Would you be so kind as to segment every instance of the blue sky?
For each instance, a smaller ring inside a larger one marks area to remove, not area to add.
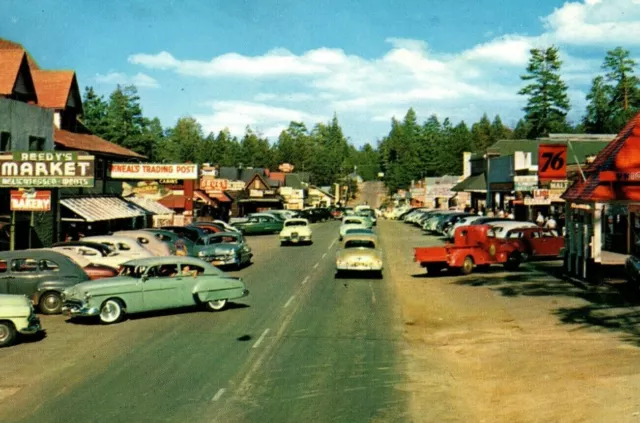
[[[414,107],[422,120],[434,112],[441,118],[474,122],[485,112],[491,115],[499,113],[507,124],[516,124],[525,100],[515,94],[522,85],[518,77],[525,69],[529,48],[554,44],[560,46],[565,64],[562,74],[569,85],[573,108],[569,118],[578,120],[584,111],[584,98],[592,78],[598,73],[606,50],[621,45],[640,57],[640,0],[515,1],[511,0],[406,1],[374,0],[366,1],[334,0],[303,2],[290,0],[156,1],[119,0],[105,1],[4,0],[0,5],[0,36],[22,43],[45,69],[75,69],[82,87],[90,85],[107,96],[117,84],[136,83],[146,116],[157,116],[169,127],[181,116],[196,116],[206,132],[227,128],[239,136],[247,125],[273,138],[291,120],[301,120],[311,127],[315,122],[327,120],[336,112],[347,136],[357,145],[378,140],[388,132],[391,116],[401,118],[409,107]]]

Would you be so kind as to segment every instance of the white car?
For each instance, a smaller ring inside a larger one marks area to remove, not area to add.
[[[116,252],[122,258],[126,259],[125,261],[142,258],[152,257],[155,255],[145,248],[138,240],[122,236],[90,236],[81,239],[81,241],[99,243],[107,246]]]
[[[119,231],[114,233],[114,236],[120,236],[128,238],[138,242],[153,254],[157,256],[167,256],[175,254],[175,246],[172,250],[167,243],[163,242],[152,233],[148,231],[138,230],[128,230],[126,231]]]
[[[462,219],[458,221],[458,222],[448,229],[447,233],[445,234],[447,238],[452,239],[453,239],[455,232],[456,229],[461,226],[467,226],[469,225],[476,220],[482,218],[483,216],[478,215],[476,216],[469,216]]]
[[[222,226],[226,231],[231,232],[236,232],[240,233],[240,230],[237,228],[224,221],[220,220],[213,220],[212,223]]]
[[[18,333],[25,334],[34,334],[41,330],[39,319],[36,317],[32,301],[25,296],[0,294],[0,347],[8,346],[14,343]]]
[[[499,221],[488,224],[494,229],[494,231],[496,238],[506,238],[507,234],[510,230],[524,228],[539,227],[535,223],[523,221]]]
[[[109,266],[116,269],[130,259],[126,256],[122,256],[109,247],[103,244],[90,242],[70,242],[68,243],[58,243],[53,245],[52,249],[66,255],[70,253],[76,254],[84,257],[94,264]]]
[[[341,241],[344,236],[347,230],[351,228],[365,228],[372,229],[372,224],[369,219],[357,216],[347,216],[343,218],[342,223],[339,230],[339,236]]]
[[[300,243],[312,244],[312,232],[308,219],[294,218],[285,220],[282,231],[279,233],[280,244],[285,245],[291,243],[295,244]]]

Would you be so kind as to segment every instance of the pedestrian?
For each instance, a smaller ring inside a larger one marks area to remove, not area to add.
[[[515,220],[515,216],[512,209],[510,209],[507,217],[508,219]]]
[[[487,217],[495,217],[494,209],[489,209],[489,211],[487,213]]]
[[[502,218],[506,217],[505,216],[504,210],[500,209],[499,209],[498,213],[498,217]]]
[[[545,219],[542,213],[542,212],[539,211],[536,220],[536,224],[541,227],[544,225],[545,221]]]
[[[479,208],[478,215],[479,216],[483,216],[484,214],[483,210],[485,210],[481,208],[480,210]]]
[[[547,220],[545,224],[545,226],[547,229],[554,230],[554,232],[557,228],[557,223],[554,217],[552,216],[550,216]]]

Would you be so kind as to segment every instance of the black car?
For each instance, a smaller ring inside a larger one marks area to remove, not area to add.
[[[513,220],[508,218],[494,217],[482,217],[478,219],[477,219],[470,223],[470,226],[475,225],[482,225],[494,222],[505,221],[509,221]]]
[[[326,208],[314,208],[309,210],[319,216],[319,221],[323,221],[332,220],[333,218],[330,209]]]

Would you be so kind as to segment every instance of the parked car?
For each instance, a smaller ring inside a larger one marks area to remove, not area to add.
[[[188,257],[171,256],[169,257],[154,257],[129,261],[124,265],[118,277],[79,284],[64,291],[64,314],[72,317],[85,316],[99,316],[100,321],[105,324],[117,323],[125,318],[126,314],[190,306],[201,305],[212,311],[224,310],[229,301],[247,296],[249,292],[241,278],[229,276],[214,266],[200,259]]]
[[[184,238],[189,240],[195,243],[199,238],[208,234],[208,232],[202,228],[195,226],[164,226],[159,229],[161,229],[172,232],[178,235],[179,238]]]
[[[172,249],[174,256],[179,254],[178,250],[183,249],[187,256],[195,256],[194,242],[187,238],[182,238],[174,232],[162,229],[154,228],[148,228],[143,230],[151,234],[155,237],[155,238],[168,245],[170,249]]]
[[[300,210],[298,214],[297,218],[302,218],[307,220],[311,223],[316,223],[320,221],[320,215],[311,211],[312,210]]]
[[[437,228],[441,221],[443,221],[446,217],[455,213],[454,211],[450,211],[440,210],[441,211],[434,212],[430,214],[430,217],[422,222],[422,229],[429,232],[437,232]]]
[[[105,236],[91,236],[83,238],[82,241],[99,243],[107,246],[118,253],[122,257],[126,258],[129,260],[155,256],[152,252],[145,248],[138,240],[123,236],[103,235]]]
[[[463,226],[467,226],[471,224],[473,222],[483,217],[484,216],[475,215],[471,215],[461,219],[448,229],[445,234],[448,239],[453,239],[455,231],[458,227]]]
[[[508,238],[512,230],[523,228],[539,228],[535,223],[522,221],[508,220],[510,221],[499,221],[488,223],[494,230],[495,234],[497,238]],[[515,236],[518,237],[519,235]]]
[[[233,226],[226,222],[221,220],[213,220],[212,223],[213,223],[220,226],[224,229],[225,232],[239,232],[239,230]]]
[[[530,261],[542,259],[559,258],[564,247],[564,238],[551,229],[541,228],[533,226],[534,227],[516,228],[509,229],[506,234],[505,239],[513,242],[517,247],[523,261]]]
[[[373,226],[377,226],[377,220],[376,215],[374,210],[370,208],[366,208],[359,210],[356,214],[359,216],[365,217],[371,220]]]
[[[435,232],[442,235],[446,234],[446,230],[454,225],[459,221],[466,217],[470,217],[471,214],[463,212],[455,212],[450,214],[444,215],[438,222],[436,226]]]
[[[67,242],[54,243],[52,249],[61,253],[66,251],[70,251],[85,257],[93,263],[112,267],[117,269],[121,264],[129,260],[126,256],[121,255],[108,246],[97,242],[77,241],[71,241]]]
[[[66,288],[90,279],[87,273],[70,258],[59,252],[39,249],[0,252],[0,294],[13,294],[24,295],[30,298],[43,314],[56,314],[61,311],[62,305],[61,293]]]
[[[163,242],[147,231],[141,230],[129,230],[127,231],[119,231],[114,233],[113,235],[126,237],[135,240],[154,255],[157,256],[166,256],[175,254],[175,247],[168,243]]]
[[[490,224],[496,222],[500,222],[511,221],[513,220],[508,218],[494,217],[479,217],[481,218],[477,219],[470,223],[470,225],[483,225]]]
[[[339,229],[339,239],[342,240],[347,230],[353,228],[367,228],[371,229],[373,224],[367,219],[362,217],[356,216],[345,216],[343,219],[342,224]]]
[[[240,222],[232,224],[239,229],[242,234],[265,234],[278,233],[283,229],[284,222],[272,216],[266,215],[253,215],[245,222]]]
[[[319,221],[325,221],[332,220],[333,218],[329,209],[327,208],[315,208],[310,210],[316,214],[320,217]]]
[[[341,245],[336,254],[336,277],[346,272],[373,272],[382,278],[383,266],[383,262],[382,253],[378,245],[377,235],[361,234],[350,235],[345,236]]]
[[[375,235],[375,233],[372,228],[360,227],[353,227],[345,230],[345,232],[344,236],[361,234],[370,235]]]
[[[283,220],[290,219],[296,217],[297,217],[298,213],[297,211],[291,210],[271,210],[267,213],[277,216],[275,217],[279,217]]]
[[[199,238],[195,245],[195,255],[199,258],[219,267],[227,266],[238,268],[250,263],[253,256],[252,250],[246,242],[242,234],[235,232],[221,232],[212,234]]]
[[[280,242],[281,246],[292,243],[293,244],[301,243],[312,244],[312,231],[308,220],[299,218],[292,219],[287,219],[284,223],[283,228],[279,235]]]
[[[14,344],[18,333],[27,335],[34,334],[41,330],[40,321],[34,312],[33,302],[25,296],[21,295],[12,295],[0,294],[0,348],[9,346]]]
[[[83,256],[71,250],[63,249],[48,249],[51,251],[61,253],[68,257],[81,267],[89,277],[90,280],[95,280],[104,278],[115,277],[118,273],[118,269],[110,266],[92,263],[86,256]]]
[[[274,211],[264,211],[266,212],[250,213],[247,218],[256,217],[262,217],[260,216],[267,217],[272,217],[280,221],[284,222],[284,220],[286,220],[283,216],[278,213]]]
[[[216,223],[210,222],[194,222],[187,226],[190,227],[195,227],[203,231],[207,234],[217,233],[221,232],[225,232],[226,230],[223,226]]]

